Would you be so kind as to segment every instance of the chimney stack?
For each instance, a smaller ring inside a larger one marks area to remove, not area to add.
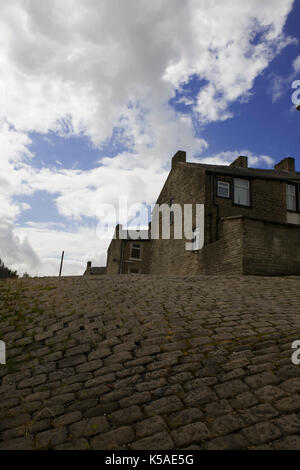
[[[87,271],[84,273],[89,275],[91,271],[92,262],[90,261],[88,261],[87,264],[86,270]]]
[[[185,163],[186,161],[186,152],[180,150],[176,152],[172,159],[172,168],[173,170],[178,162],[182,162]]]
[[[114,239],[120,239],[120,235],[122,232],[122,224],[117,224],[115,228]]]
[[[123,230],[123,225],[121,224],[117,224],[115,228],[114,239],[123,240],[128,238],[128,230]]]
[[[244,156],[239,156],[230,164],[230,168],[231,167],[248,168],[248,157]]]
[[[275,170],[277,170],[289,172],[295,172],[295,162],[294,158],[290,157],[287,157],[279,162],[279,163],[274,166]]]

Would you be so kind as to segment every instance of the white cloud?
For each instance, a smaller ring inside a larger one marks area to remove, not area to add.
[[[300,71],[300,55],[293,60],[292,66],[292,71],[289,75],[285,76],[275,75],[271,76],[270,87],[269,91],[271,95],[273,103],[277,102],[287,91],[291,94],[291,86],[294,80],[297,78]]]
[[[263,155],[254,155],[251,151],[243,149],[244,150],[227,151],[223,152],[203,158],[193,158],[192,161],[198,163],[210,164],[219,165],[228,165],[234,161],[239,155],[248,156],[248,166],[253,168],[259,166],[274,167],[275,162],[273,158],[269,156]]]
[[[207,83],[195,98],[194,113],[200,124],[231,118],[230,104],[237,100],[246,101],[250,98],[255,78],[265,69],[274,56],[292,40],[283,34],[284,24],[293,4],[293,0],[263,0],[242,1],[180,0],[111,0],[105,3],[94,0],[42,0],[15,0],[11,2],[0,0],[0,67],[1,71],[0,98],[1,111],[0,120],[0,221],[12,223],[27,206],[15,200],[14,196],[29,195],[44,189],[52,194],[60,215],[80,221],[82,216],[95,217],[100,205],[106,203],[116,204],[120,194],[128,196],[130,203],[155,201],[167,174],[172,154],[179,148],[187,150],[190,160],[208,147],[208,143],[195,135],[191,117],[177,113],[167,105],[177,89],[194,74]],[[131,152],[123,152],[112,158],[104,158],[92,170],[67,169],[54,157],[59,168],[34,168],[32,158],[43,158],[31,154],[29,132],[55,132],[62,136],[85,135],[100,149],[116,127],[121,128],[120,141],[128,144]],[[92,240],[94,236],[88,227],[79,227],[76,233],[56,228],[31,225],[17,228],[17,233],[28,233],[28,239],[43,263],[42,272],[55,273],[57,253],[72,239],[72,262],[67,261],[68,272],[77,271],[82,260],[91,257],[103,262],[104,251]],[[36,261],[25,242],[20,242],[17,253],[23,251],[29,269]],[[255,163],[267,161],[265,156],[252,157]],[[224,162],[230,156],[223,154],[215,157]],[[14,261],[21,266],[20,255]]]
[[[223,2],[195,1],[193,2],[194,12],[191,28],[192,36],[191,43],[197,45],[188,53],[182,54],[181,60],[171,65],[166,71],[165,78],[172,81],[173,85],[177,85],[183,80],[187,80],[192,73],[198,74],[200,78],[207,80],[207,85],[198,93],[198,101],[195,109],[198,113],[202,123],[228,119],[233,115],[228,111],[229,105],[237,99],[243,99],[253,87],[255,78],[263,71],[275,55],[279,53],[281,49],[295,40],[283,36],[282,29],[293,2],[276,2],[269,0],[262,2],[258,1],[244,2],[237,0]],[[261,40],[255,43],[255,36],[261,34]],[[190,41],[185,47],[190,47]]]
[[[17,270],[19,274],[21,274],[28,270],[32,272],[38,268],[40,263],[39,258],[33,250],[26,236],[27,235],[19,236],[12,224],[0,221],[0,242],[1,250],[0,257],[6,266],[13,270]]]
[[[297,56],[295,60],[293,62],[293,67],[294,71],[296,74],[300,72],[300,55],[298,56]]]
[[[87,261],[91,261],[94,266],[105,266],[106,262],[106,253],[108,242],[97,237],[96,226],[86,227],[81,227],[76,231],[67,230],[53,224],[35,223],[24,227],[16,228],[16,234],[21,238],[26,235],[30,244],[34,247],[40,262],[33,266],[32,265],[30,270],[33,275],[44,276],[57,276],[59,272],[61,253],[65,251],[62,275],[82,275],[85,270]]]
[[[289,78],[286,78],[276,75],[271,79],[270,86],[268,90],[271,95],[272,101],[274,103],[278,101],[286,92],[286,91],[290,89],[290,82]]]
[[[196,108],[202,120],[208,121],[227,118],[230,114],[227,109],[231,102],[241,97],[250,90],[257,75],[267,66],[269,62],[290,40],[282,34],[286,18],[292,6],[293,0],[254,0],[247,2],[232,0],[212,2],[208,0],[174,0],[149,2],[145,0],[113,0],[99,4],[97,0],[46,0],[38,3],[34,0],[7,2],[2,0],[0,45],[2,50],[1,62],[7,93],[7,117],[18,129],[45,132],[51,129],[62,132],[85,132],[97,145],[111,135],[113,126],[119,124],[120,116],[133,114],[136,110],[128,111],[128,102],[139,103],[153,111],[162,110],[176,87],[193,73],[209,82],[199,94]],[[256,44],[252,42],[256,34],[261,34],[261,40]],[[157,112],[154,124],[161,124]],[[159,134],[157,127],[151,131]]]

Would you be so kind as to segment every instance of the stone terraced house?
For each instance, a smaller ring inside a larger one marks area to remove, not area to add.
[[[122,227],[117,225],[115,236],[109,246],[107,256],[107,274],[124,274],[133,273],[182,276],[197,274],[227,274],[284,275],[300,274],[300,172],[295,171],[295,162],[293,158],[286,158],[275,165],[274,169],[248,168],[248,159],[244,156],[240,156],[228,166],[186,162],[186,152],[180,150],[173,156],[171,170],[157,200],[157,204],[168,204],[170,208],[170,239],[154,238],[145,239],[145,234],[134,240],[128,230],[126,239],[119,239],[118,235]],[[200,250],[197,241],[199,234],[198,227],[194,227],[193,250],[186,250],[186,239],[174,239],[172,208],[173,204],[204,204],[204,244]],[[151,222],[148,233],[151,234]]]
[[[88,260],[86,269],[83,275],[102,275],[106,274],[106,267],[92,267],[92,262]]]

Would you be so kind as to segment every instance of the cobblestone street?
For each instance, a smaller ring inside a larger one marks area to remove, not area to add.
[[[219,449],[300,449],[300,366],[292,363],[292,342],[300,339],[300,277],[224,277],[220,276],[170,277],[125,275],[28,279],[0,282],[0,339],[6,343],[7,363],[0,366],[0,449],[115,449],[123,450]]]

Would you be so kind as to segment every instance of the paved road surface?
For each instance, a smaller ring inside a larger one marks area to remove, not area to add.
[[[0,449],[168,449],[300,449],[300,367],[291,363],[292,342],[300,339],[300,277],[283,278],[198,276],[188,278],[125,275],[113,276],[27,279],[0,283],[0,337],[7,346],[7,365],[0,365]]]

